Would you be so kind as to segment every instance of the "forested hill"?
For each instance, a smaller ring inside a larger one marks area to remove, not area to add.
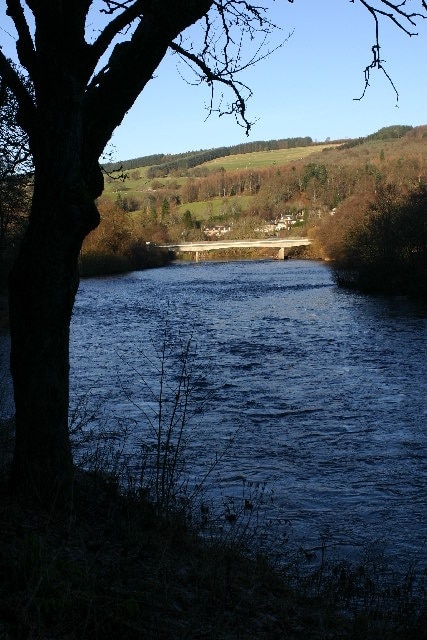
[[[147,174],[148,179],[165,176],[174,171],[192,168],[209,161],[235,154],[243,154],[264,151],[295,148],[316,145],[310,136],[298,137],[249,142],[227,147],[226,146],[203,150],[190,151],[179,154],[154,154],[114,163],[107,163],[102,166],[107,172],[120,171],[126,171],[143,167],[149,167]],[[403,137],[402,136],[414,127],[407,125],[395,125],[382,128],[376,132],[365,137],[361,137],[356,139],[334,140],[333,144],[342,143],[343,148],[350,148],[371,140],[384,140]]]
[[[158,154],[146,156],[120,162],[104,164],[103,168],[108,172],[120,170],[131,170],[137,168],[149,166],[149,178],[167,175],[172,171],[179,169],[186,169],[191,168],[212,160],[234,154],[242,154],[263,151],[292,148],[309,146],[314,144],[311,137],[297,137],[283,139],[264,141],[255,141],[227,147],[221,147],[204,150],[191,151],[180,154]]]
[[[394,125],[392,126],[384,127],[376,132],[365,137],[362,137],[355,139],[348,140],[342,144],[342,149],[348,149],[361,144],[365,142],[377,140],[390,140],[400,138],[404,136],[407,132],[413,129],[413,127],[408,125]]]

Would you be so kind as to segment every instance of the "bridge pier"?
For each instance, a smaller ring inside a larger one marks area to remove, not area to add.
[[[278,260],[284,260],[285,258],[285,249],[286,248],[282,247],[279,249],[278,256]]]
[[[199,251],[196,251],[195,254],[195,262],[198,263],[199,261]]]

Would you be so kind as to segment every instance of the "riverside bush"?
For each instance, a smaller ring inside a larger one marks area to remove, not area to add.
[[[415,297],[427,299],[427,189],[423,184],[399,191],[394,184],[378,185],[375,194],[365,200],[364,208],[359,207],[358,215],[348,215],[349,202],[338,212],[335,220],[326,222],[317,232],[317,237],[324,246],[328,255],[334,262],[335,281],[339,284],[370,293],[405,294]]]
[[[162,249],[146,241],[131,214],[122,210],[117,204],[106,202],[98,203],[101,216],[101,224],[85,239],[82,249],[79,262],[80,274],[84,277],[121,273],[152,267],[164,266],[170,262],[170,258],[166,249]]]

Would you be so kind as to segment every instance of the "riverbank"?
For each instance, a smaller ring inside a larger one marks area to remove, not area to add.
[[[121,493],[115,479],[101,473],[76,472],[74,503],[70,510],[46,512],[9,501],[3,467],[0,476],[0,558],[3,574],[0,590],[0,637],[9,640],[20,638],[49,638],[121,640],[173,640],[177,639],[200,640],[376,640],[380,637],[390,640],[422,640],[426,638],[426,612],[413,595],[410,584],[379,586],[378,578],[363,565],[353,569],[345,562],[332,568],[322,561],[307,577],[273,565],[267,557],[249,553],[242,530],[227,542],[203,537],[180,512],[168,520],[155,518],[153,506],[137,495]],[[2,452],[9,448],[13,439],[9,426],[1,428]]]
[[[147,506],[130,498],[120,497],[113,486],[99,478],[81,476],[75,487],[76,504],[72,512],[53,516],[33,509],[29,510],[9,503],[2,486],[0,554],[4,577],[0,589],[0,638],[66,638],[78,640],[97,638],[120,640],[145,638],[164,640],[179,638],[199,639],[276,638],[300,638],[305,640],[325,638],[324,630],[328,629],[328,637],[336,637],[339,628],[344,632],[349,623],[337,619],[315,599],[298,598],[262,559],[252,562],[232,550],[205,544],[180,522],[166,524],[154,521]]]

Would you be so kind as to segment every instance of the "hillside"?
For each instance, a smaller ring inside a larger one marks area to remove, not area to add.
[[[314,141],[309,137],[300,137],[265,141],[259,141],[244,143],[228,147],[222,147],[210,149],[193,151],[189,151],[179,154],[157,154],[114,163],[105,164],[104,167],[109,172],[116,170],[129,170],[142,167],[150,167],[152,174],[150,177],[154,177],[156,172],[165,175],[177,169],[187,169],[211,160],[236,154],[240,155],[260,151],[268,151],[282,149],[287,149],[312,145]]]
[[[189,151],[178,154],[167,154],[161,153],[115,162],[105,163],[103,166],[106,172],[110,173],[116,171],[127,171],[148,167],[151,172],[161,169],[164,176],[177,169],[186,169],[215,160],[223,159],[229,156],[238,156],[260,152],[264,152],[293,149],[299,149],[307,147],[315,148],[321,146],[334,146],[338,145],[344,148],[350,148],[371,140],[399,139],[414,128],[406,125],[396,125],[383,128],[376,132],[364,138],[337,140],[332,142],[328,140],[323,143],[314,142],[310,136],[249,142],[227,147]]]
[[[366,182],[367,174],[389,180],[392,173],[400,172],[423,171],[426,163],[427,143],[427,126],[414,128],[401,125],[384,128],[362,139],[331,142],[327,144],[314,144],[306,137],[303,146],[292,146],[295,138],[285,146],[283,140],[245,144],[242,152],[233,147],[168,156],[159,155],[131,160],[123,163],[126,179],[115,178],[119,173],[107,174],[105,182],[105,191],[100,202],[113,202],[147,230],[146,241],[155,241],[160,235],[165,242],[169,236],[172,243],[182,236],[201,240],[205,228],[222,227],[235,227],[231,233],[256,236],[255,230],[241,229],[244,218],[253,218],[255,228],[265,221],[270,222],[288,216],[294,217],[300,212],[307,223],[313,211],[332,210],[352,194],[357,183]],[[183,158],[187,162],[189,158],[200,163],[193,166],[177,165]],[[159,159],[168,157],[168,162],[159,163]],[[163,175],[158,174],[162,165]]]
[[[427,125],[416,127],[397,125],[383,128],[365,138],[316,144],[309,138],[298,139],[302,146],[296,146],[296,140],[259,142],[239,149],[232,147],[167,156],[161,154],[128,161],[126,170],[106,174],[106,189],[98,204],[102,219],[101,226],[84,241],[83,260],[93,259],[101,256],[102,270],[140,268],[148,264],[153,257],[146,254],[157,245],[223,238],[244,239],[309,235],[313,242],[307,256],[341,262],[357,252],[350,242],[350,236],[355,237],[355,229],[362,230],[366,216],[373,218],[382,211],[386,219],[397,218],[405,211],[405,229],[413,233],[408,246],[398,250],[409,256],[422,256],[424,249],[422,218],[425,186],[427,182]],[[424,274],[424,266],[405,265],[408,273]],[[396,221],[395,237],[404,237]],[[113,256],[113,267],[108,267],[106,255]],[[411,219],[411,206],[417,210],[416,221]],[[161,264],[166,257],[155,256],[155,264]],[[399,262],[396,256],[390,264]],[[378,231],[373,238],[381,238]]]

